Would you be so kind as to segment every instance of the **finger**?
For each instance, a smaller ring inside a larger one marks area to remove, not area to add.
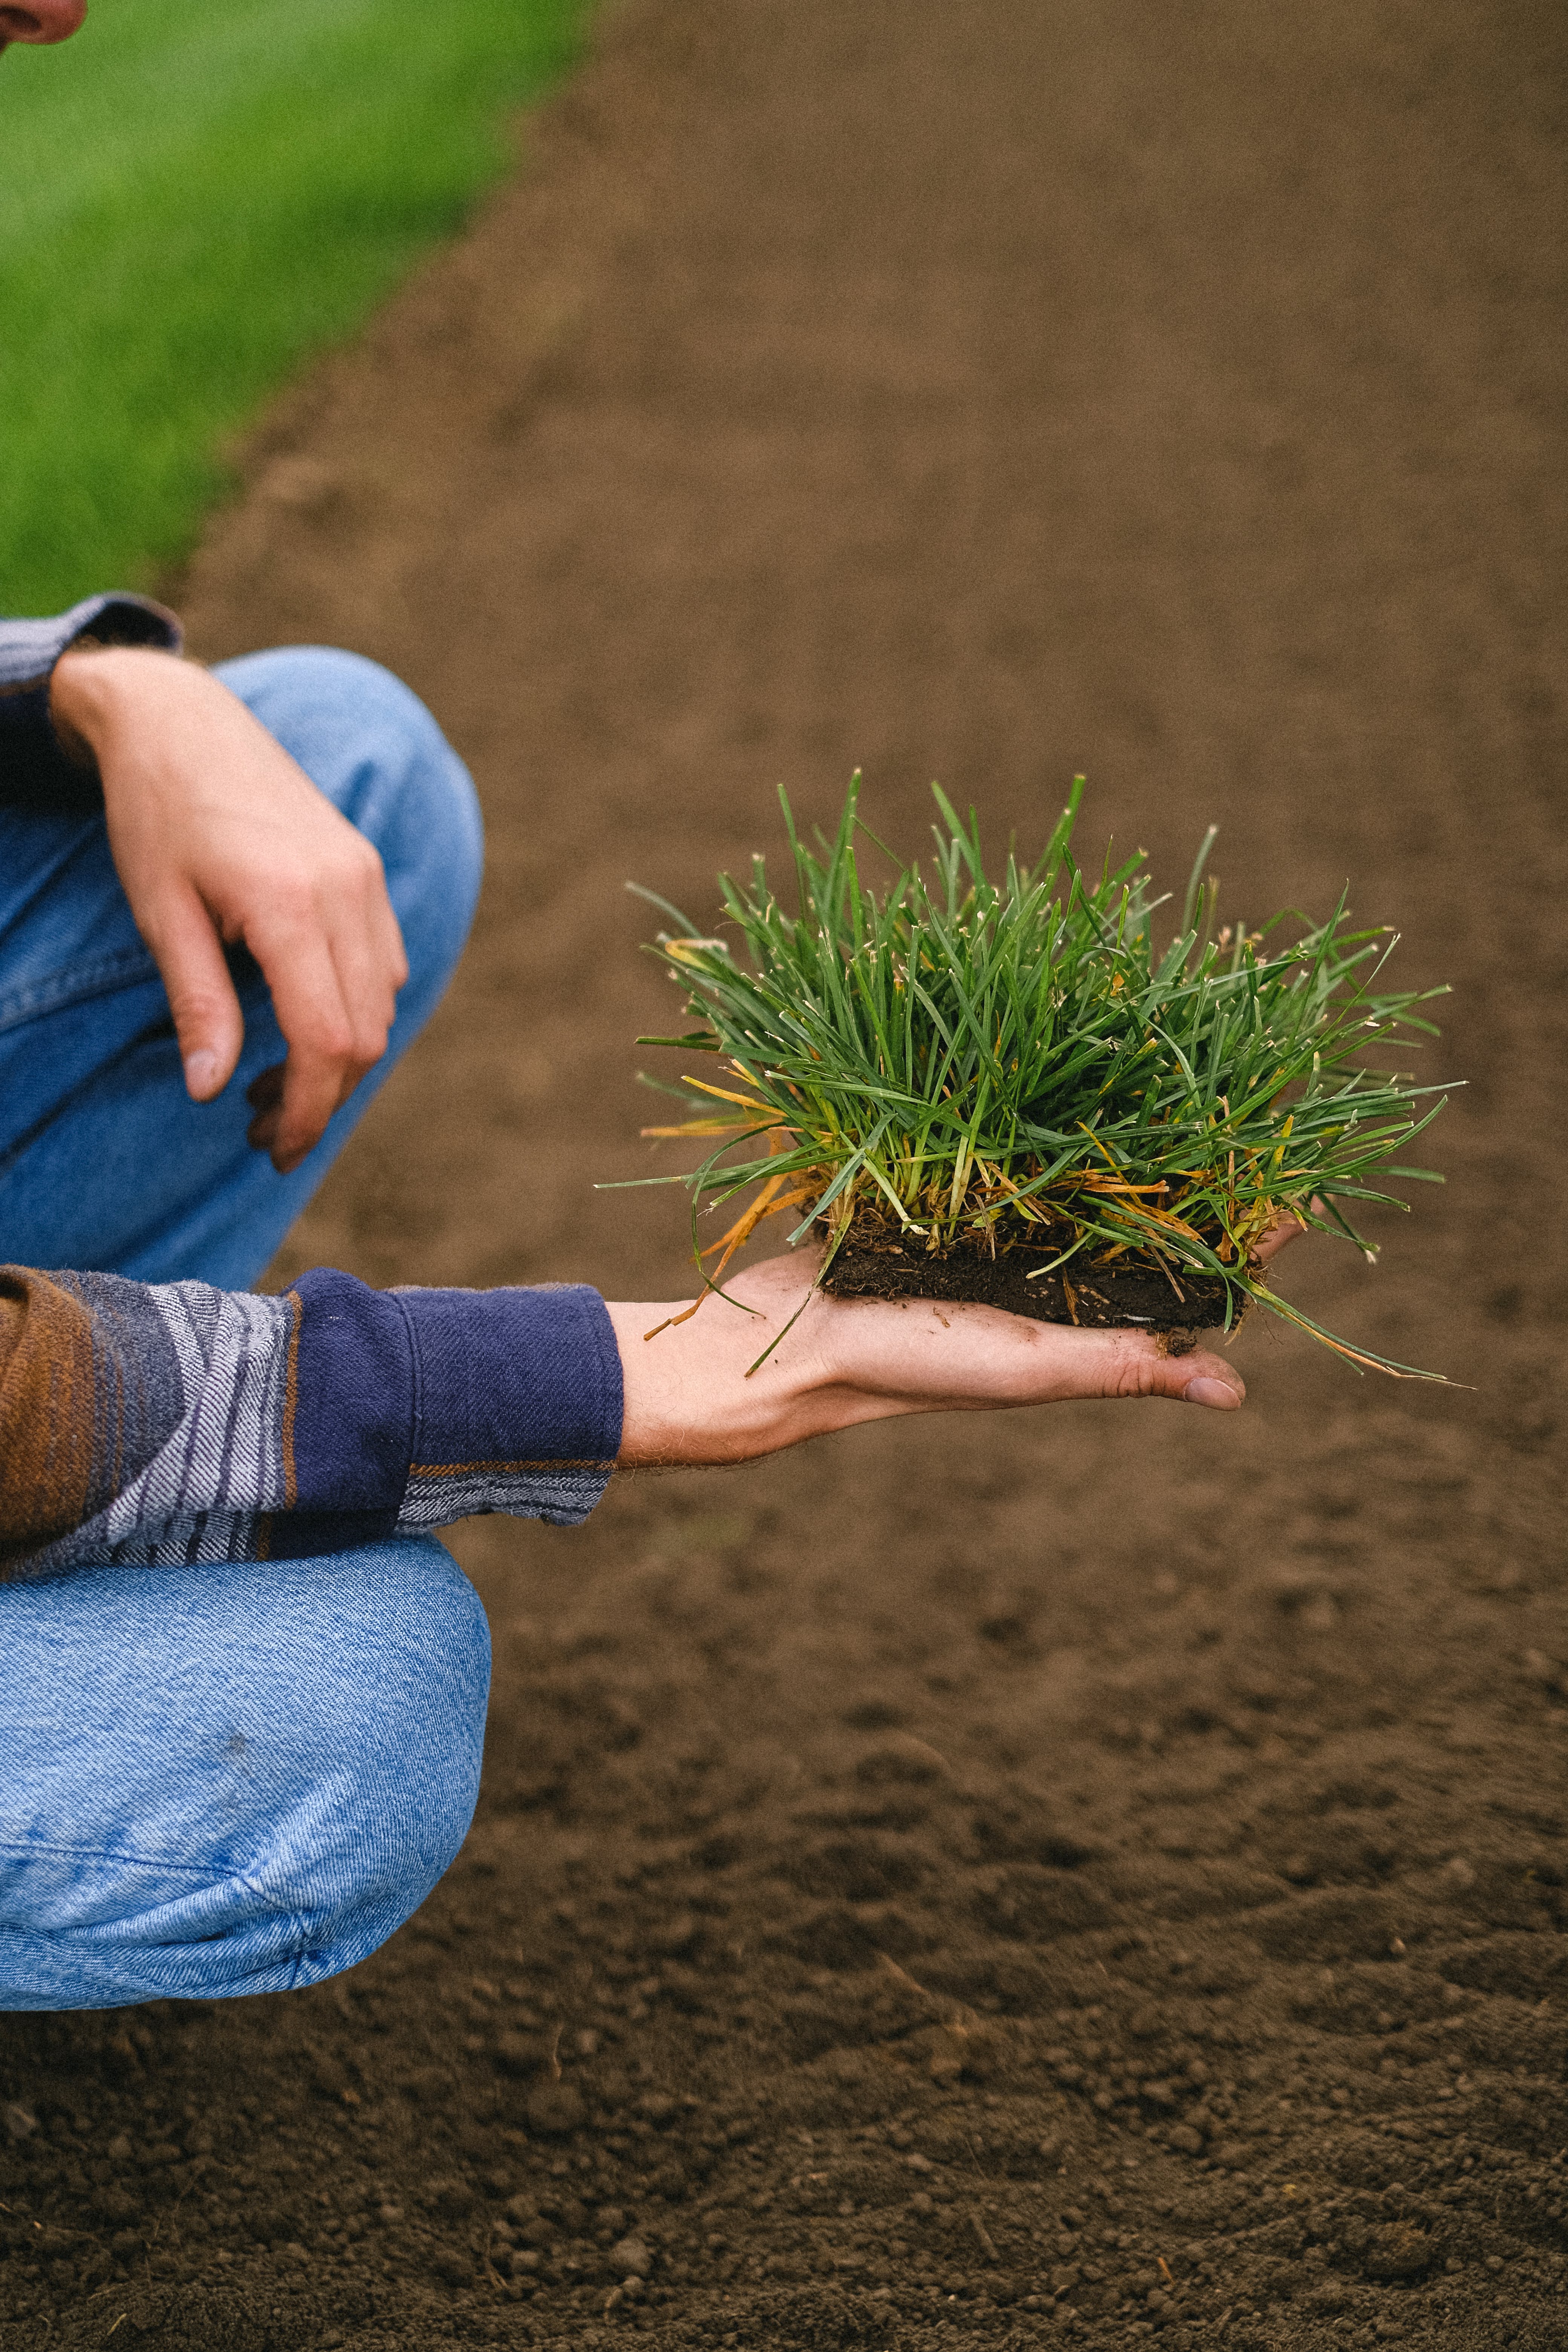
[[[1013,1315],[982,1303],[861,1300],[823,1300],[826,1311],[816,1318],[815,1342],[832,1375],[866,1396],[902,1402],[889,1410],[973,1409],[1126,1397],[1163,1396],[1217,1409],[1236,1409],[1246,1395],[1239,1376],[1228,1362],[1206,1350],[1177,1356],[1149,1332],[1130,1328],[1085,1329]]]
[[[369,952],[378,971],[385,975],[394,997],[408,979],[408,965],[400,924],[390,899],[383,858],[371,842],[356,835],[353,844],[360,856],[358,889]]]
[[[395,1013],[396,992],[407,971],[401,940],[376,869],[374,895],[334,925],[327,937],[340,992],[353,1030],[353,1055],[361,1076],[384,1055]]]
[[[279,1105],[264,1107],[253,1127],[253,1139],[266,1146],[282,1172],[288,1172],[315,1146],[331,1117],[386,1050],[397,989],[407,970],[399,930],[386,894],[381,861],[370,845],[356,841],[354,860],[339,868],[330,889],[320,889],[281,916],[279,910],[247,934],[247,940],[272,989],[275,1012],[289,1048]]]
[[[1087,1384],[1078,1393],[1093,1396],[1160,1396],[1215,1410],[1234,1411],[1245,1402],[1246,1386],[1233,1366],[1212,1351],[1198,1349],[1181,1355],[1172,1353],[1152,1334],[1124,1330],[1072,1336],[1102,1343],[1099,1363],[1083,1367]]]
[[[364,1066],[355,1056],[353,1031],[331,956],[319,929],[302,925],[248,941],[271,989],[276,1016],[289,1046],[277,1103],[266,1105],[255,1123],[279,1173],[289,1173],[319,1141],[333,1112],[361,1076]]]
[[[1245,1384],[1230,1366],[1211,1354],[1202,1353],[1190,1359],[1169,1360],[1178,1365],[1184,1376],[1181,1397],[1184,1402],[1206,1408],[1226,1411],[1237,1410],[1245,1402]]]
[[[1305,1234],[1308,1228],[1300,1218],[1289,1213],[1284,1213],[1253,1247],[1252,1261],[1258,1266],[1265,1265],[1292,1242]]]
[[[277,1131],[283,1093],[285,1063],[270,1066],[258,1075],[247,1089],[247,1100],[255,1114],[247,1127],[247,1139],[252,1149],[269,1152]]]
[[[334,1112],[352,1088],[340,1060],[292,1051],[285,1066],[283,1094],[276,1111],[265,1114],[258,1123],[266,1139],[266,1146],[279,1174],[290,1173],[320,1141]]]
[[[401,928],[387,890],[383,865],[378,853],[376,862],[377,892],[375,908],[375,926],[381,951],[390,971],[395,992],[402,988],[408,979],[409,968]]]
[[[163,979],[179,1045],[188,1094],[200,1104],[219,1094],[234,1073],[243,1041],[243,1016],[224,955],[223,945],[210,915],[195,892],[175,887],[141,911],[140,922]]]

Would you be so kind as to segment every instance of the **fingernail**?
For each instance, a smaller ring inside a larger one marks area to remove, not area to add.
[[[1184,1391],[1185,1401],[1203,1406],[1226,1410],[1237,1409],[1242,1402],[1236,1391],[1225,1382],[1207,1377],[1200,1377],[1192,1381]]]
[[[188,1090],[195,1098],[201,1099],[212,1091],[217,1074],[218,1066],[216,1055],[207,1049],[197,1049],[184,1057],[184,1067]]]

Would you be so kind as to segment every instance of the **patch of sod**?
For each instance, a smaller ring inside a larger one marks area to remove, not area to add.
[[[1183,1278],[1200,1282],[1212,1303],[1200,1319],[1229,1324],[1253,1301],[1311,1332],[1357,1364],[1411,1370],[1334,1339],[1267,1288],[1252,1253],[1284,1216],[1368,1248],[1352,1220],[1362,1203],[1404,1206],[1381,1180],[1441,1181],[1402,1157],[1443,1106],[1436,1091],[1387,1063],[1436,1033],[1415,1009],[1445,990],[1387,994],[1377,988],[1395,940],[1384,927],[1351,929],[1343,898],[1326,923],[1282,913],[1258,929],[1217,924],[1216,887],[1204,879],[1213,829],[1199,852],[1173,937],[1158,940],[1159,898],[1139,856],[1086,874],[1071,855],[1081,778],[1037,866],[1010,853],[999,880],[987,874],[974,815],[963,824],[940,790],[932,872],[898,864],[881,889],[864,880],[861,856],[888,855],[858,817],[857,778],[835,837],[802,842],[784,802],[796,885],[794,913],[775,895],[760,857],[746,882],[721,876],[721,935],[704,937],[679,909],[652,898],[676,925],[656,946],[699,1029],[638,1042],[721,1056],[719,1084],[687,1074],[674,1092],[700,1115],[647,1135],[715,1140],[717,1147],[686,1182],[697,1211],[758,1186],[751,1206],[702,1257],[717,1256],[710,1288],[764,1214],[804,1212],[792,1243],[817,1228],[828,1238],[823,1281],[841,1254],[858,1260],[858,1290],[882,1255],[890,1296],[922,1259],[946,1260],[940,1296],[994,1297],[999,1262],[1017,1252],[1020,1282],[1061,1278],[1062,1307],[1046,1318],[1078,1321],[1080,1287],[1100,1323],[1117,1320],[1114,1292],[1129,1274],[1154,1279],[1133,1320],[1161,1320],[1161,1282],[1181,1307]]]
[[[142,585],[190,546],[204,512],[224,487],[224,443],[301,361],[354,330],[428,247],[458,227],[474,198],[509,166],[512,111],[571,60],[587,0],[93,0],[83,31],[56,48],[10,47],[0,67],[0,613],[47,612],[103,586]]]

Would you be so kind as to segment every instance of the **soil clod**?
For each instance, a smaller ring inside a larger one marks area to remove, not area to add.
[[[1099,1264],[1084,1255],[1059,1268],[1053,1264],[1071,1236],[1031,1248],[1019,1244],[994,1253],[979,1245],[931,1255],[917,1241],[900,1242],[882,1227],[872,1239],[852,1231],[837,1249],[823,1279],[823,1289],[831,1296],[984,1304],[1041,1321],[1088,1328],[1137,1328],[1191,1339],[1194,1332],[1225,1324],[1229,1295],[1225,1283],[1182,1270],[1145,1265]]]

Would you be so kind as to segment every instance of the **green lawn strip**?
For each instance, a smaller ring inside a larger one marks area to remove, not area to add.
[[[0,66],[0,612],[47,612],[104,585],[143,584],[189,548],[206,509],[225,487],[225,443],[295,367],[360,324],[422,253],[459,226],[475,196],[509,167],[513,110],[572,59],[587,0],[94,0],[85,30],[63,47],[7,50]]]

